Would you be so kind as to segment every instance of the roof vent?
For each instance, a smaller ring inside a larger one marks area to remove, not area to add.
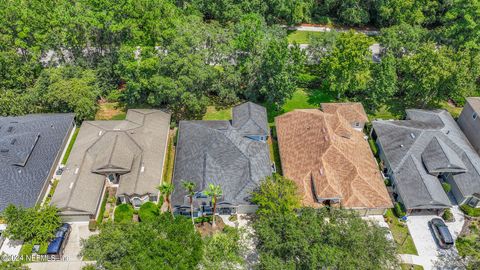
[[[416,138],[414,137],[416,137],[414,133],[410,133],[411,138],[414,139]]]
[[[7,130],[7,132],[12,132],[13,130],[13,126],[10,126]]]
[[[99,131],[98,136],[101,136],[102,135],[102,131]]]
[[[17,139],[15,138],[11,140],[11,145],[14,145],[17,141]]]
[[[78,174],[79,168],[76,168],[75,172],[74,173],[74,174]]]
[[[1,149],[0,152],[3,153],[8,153],[9,151],[9,149]]]
[[[320,168],[320,175],[323,176],[323,168]]]
[[[402,148],[405,146],[402,144],[399,146]]]

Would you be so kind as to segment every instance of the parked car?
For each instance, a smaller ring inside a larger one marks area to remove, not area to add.
[[[429,225],[436,239],[437,244],[442,248],[445,249],[449,249],[453,247],[454,245],[454,241],[452,236],[447,226],[443,220],[439,218],[435,218],[430,221],[429,220]]]
[[[59,259],[63,256],[63,252],[68,239],[69,235],[71,231],[71,227],[69,224],[65,223],[56,231],[55,237],[49,244],[47,250],[47,255],[51,258],[55,259]]]

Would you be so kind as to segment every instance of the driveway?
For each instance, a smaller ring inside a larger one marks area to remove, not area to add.
[[[444,250],[439,248],[436,243],[433,235],[427,223],[432,219],[438,217],[434,215],[415,215],[408,217],[407,224],[415,245],[418,252],[418,256],[412,255],[400,255],[405,262],[411,261],[415,263],[423,266],[425,270],[432,269],[441,269],[456,268],[452,265],[456,261],[451,259],[458,257],[456,249]],[[446,223],[454,239],[456,239],[460,233],[464,222],[464,216],[458,208],[458,206],[453,206],[452,211],[456,221],[451,223]],[[445,265],[445,258],[448,258],[450,265]]]

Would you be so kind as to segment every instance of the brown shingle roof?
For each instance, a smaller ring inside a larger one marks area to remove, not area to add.
[[[332,114],[313,109],[307,110],[296,110],[280,116],[275,119],[283,172],[286,177],[291,179],[297,183],[303,200],[303,204],[309,206],[320,206],[316,198],[330,199],[339,198],[342,206],[348,208],[385,208],[392,207],[392,204],[373,155],[363,133],[353,129],[345,118],[336,113]]]
[[[350,123],[361,122],[365,123],[368,122],[368,118],[366,114],[362,104],[358,102],[349,102],[347,103],[321,103],[321,108],[325,113],[334,114],[338,114],[344,118]]]

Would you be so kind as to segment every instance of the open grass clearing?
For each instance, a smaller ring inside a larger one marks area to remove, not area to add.
[[[292,31],[288,31],[287,36],[288,42],[291,43],[297,42],[295,43],[300,44],[309,44],[312,38],[319,37],[325,34],[323,33],[325,32],[313,31],[304,31],[294,30]]]
[[[392,209],[388,209],[385,215],[385,218],[389,226],[397,246],[397,250],[399,254],[409,254],[418,255],[418,253],[412,238],[409,232],[407,225],[399,220],[393,213]]]
[[[120,103],[116,102],[99,102],[99,108],[96,114],[95,119],[96,120],[124,120],[126,117],[126,113],[125,109]]]

